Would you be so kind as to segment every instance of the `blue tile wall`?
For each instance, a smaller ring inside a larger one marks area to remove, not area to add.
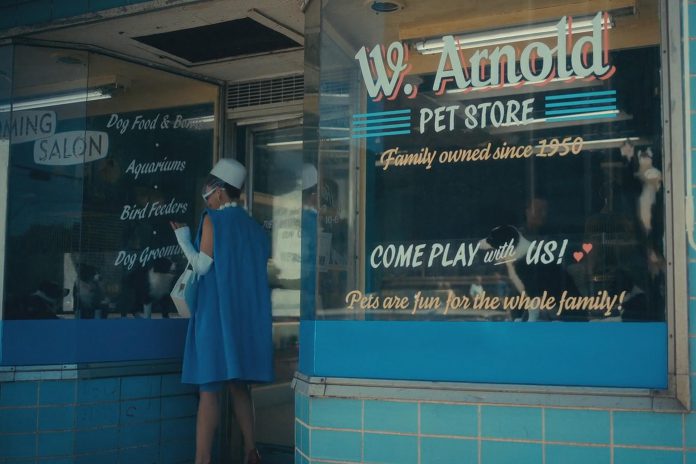
[[[474,406],[447,404],[423,403],[421,406],[421,433],[424,435],[451,435],[475,437],[478,435],[478,408]]]
[[[121,424],[131,424],[156,420],[160,419],[161,411],[161,405],[163,400],[157,398],[155,399],[136,400],[130,401],[124,401],[120,403],[120,420]],[[178,402],[178,397],[166,399],[168,404],[172,405]],[[186,404],[191,400],[186,398]],[[172,409],[174,406],[170,406]]]
[[[185,440],[190,439],[192,430],[195,430],[196,419],[193,415],[192,417],[167,420],[163,420],[160,422],[161,432],[161,440],[165,442],[168,441]]]
[[[308,397],[299,393],[296,393],[295,407],[297,420],[298,419],[306,423],[309,422],[309,401]]]
[[[198,401],[197,397],[192,395],[188,395],[173,398],[167,397],[163,397],[161,400],[161,417],[164,418],[188,417],[196,413]]]
[[[76,456],[75,460],[75,464],[118,464],[118,452],[112,451],[113,452],[99,453],[89,454],[80,456]]]
[[[471,464],[654,464],[683,462],[696,464],[696,458],[688,456],[696,451],[696,420],[687,414],[550,407],[506,406],[408,401],[387,401],[332,398],[328,399],[311,398],[296,393],[296,401],[309,401],[310,405],[321,404],[321,412],[315,416],[313,408],[308,423],[296,418],[295,428],[296,462],[326,463]],[[366,412],[363,428],[336,428],[336,424],[357,424],[357,410]],[[371,423],[386,430],[378,431],[367,426]],[[314,424],[313,417],[320,421]],[[415,427],[410,425],[415,420]]]
[[[682,416],[678,414],[638,412],[624,412],[620,411],[614,413],[614,443],[622,445],[632,445],[678,447],[682,447]]]
[[[38,409],[39,422],[38,427],[39,431],[47,431],[70,430],[74,428],[75,424],[75,408],[72,406],[62,406],[58,407],[42,407]]]
[[[304,446],[302,438],[302,428],[305,427],[299,420],[295,420],[294,427],[294,442],[296,451],[300,451],[306,453],[307,451],[306,446]]]
[[[16,462],[50,464],[74,463],[155,464],[190,462],[193,456],[197,399],[189,386],[181,386],[178,375],[157,376],[159,375],[82,380],[21,381],[0,383],[0,463]],[[165,384],[168,395],[161,398]]]
[[[391,464],[418,464],[418,436],[413,436],[386,434],[368,433],[364,433],[364,462]]]
[[[542,444],[496,441],[483,441],[481,448],[481,464],[509,464],[532,463],[542,463]]]
[[[317,430],[310,431],[310,454],[312,458],[321,459],[341,460],[355,462],[360,462],[362,453],[362,434],[354,432],[345,432],[329,430]]]
[[[72,454],[73,449],[74,431],[67,431],[65,432],[54,432],[42,433],[38,435],[38,456],[67,456]]]
[[[421,464],[448,464],[456,462],[464,464],[467,463],[478,463],[478,443],[474,440],[443,438],[426,437],[421,439]]]
[[[0,383],[0,405],[5,406],[34,406],[37,404],[38,396],[38,382],[9,382],[5,383]]]
[[[655,450],[649,449],[627,448],[617,448],[614,452],[614,464],[683,464],[683,453],[679,451]]]
[[[37,414],[37,410],[34,408],[13,408],[0,411],[0,433],[17,433],[32,432],[36,430]]]
[[[162,380],[160,376],[139,376],[137,377],[122,378],[121,383],[121,399],[151,398],[160,396]]]
[[[113,426],[118,425],[119,419],[119,403],[103,403],[81,406],[77,406],[76,411],[76,425],[77,429],[85,429],[106,426]]]
[[[0,437],[0,449],[4,458],[30,458],[35,457],[37,448],[37,438],[35,434],[2,434]]]
[[[195,454],[195,442],[192,440],[181,440],[179,441],[171,442],[163,444],[160,449],[161,464],[183,464],[192,462]]]
[[[157,443],[160,437],[160,422],[151,422],[153,423],[135,424],[129,425],[121,428],[119,432],[119,448],[127,448],[136,446],[140,446]]]
[[[564,445],[548,445],[546,448],[546,464],[611,464],[611,453],[609,447],[566,446]]]
[[[688,448],[696,448],[696,414],[688,414],[685,418],[685,446]]]
[[[327,398],[328,399],[312,399],[310,407],[311,423],[318,426],[330,428],[362,429],[362,402],[356,401]]]
[[[557,409],[545,409],[545,427],[546,433],[545,440],[551,442],[566,442],[585,443],[608,444],[610,441],[610,416],[608,411]]]
[[[77,431],[75,435],[75,451],[77,454],[94,452],[98,452],[106,450],[114,450],[118,448],[118,428],[114,427],[105,428],[90,430],[85,430]]]
[[[534,440],[541,440],[542,434],[542,413],[540,408],[490,406],[483,406],[481,409],[481,433],[483,437],[507,438]]]
[[[76,396],[77,381],[69,380],[63,381],[44,381],[40,383],[39,404],[44,405],[70,404],[75,402]]]
[[[418,432],[418,403],[398,402],[370,401],[364,401],[364,426],[365,430],[416,433]]]
[[[196,393],[197,391],[195,387],[191,385],[181,383],[181,374],[169,374],[161,377],[161,396],[172,396]]]
[[[122,464],[156,464],[160,462],[160,451],[158,446],[145,446],[135,448],[123,449],[119,451],[119,462]]]

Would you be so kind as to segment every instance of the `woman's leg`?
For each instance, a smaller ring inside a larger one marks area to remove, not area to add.
[[[230,385],[230,391],[233,401],[234,409],[237,420],[244,438],[245,456],[248,456],[249,452],[255,448],[254,411],[253,403],[248,385],[240,382],[232,382]]]
[[[200,396],[197,416],[196,439],[196,453],[195,464],[210,464],[211,458],[212,448],[215,432],[219,422],[219,391],[201,391]]]

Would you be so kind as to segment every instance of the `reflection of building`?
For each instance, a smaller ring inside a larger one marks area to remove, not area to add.
[[[268,232],[273,254],[269,267],[273,295],[276,383],[256,388],[260,445],[269,462],[522,463],[584,462],[689,462],[693,453],[688,301],[691,296],[687,243],[690,170],[687,62],[693,5],[665,0],[487,2],[241,1],[108,2],[113,8],[28,0],[0,6],[0,37],[23,39],[0,44],[0,138],[7,132],[6,103],[54,110],[56,130],[78,132],[101,120],[109,129],[111,151],[99,169],[87,170],[82,163],[33,166],[32,129],[0,144],[0,211],[3,312],[0,341],[0,461],[190,462],[194,441],[196,396],[177,376],[186,321],[135,319],[119,296],[132,296],[136,286],[123,278],[139,266],[141,250],[171,245],[166,214],[156,221],[119,219],[126,204],[141,208],[157,199],[182,198],[191,208],[178,217],[197,223],[201,211],[200,186],[214,158],[237,157],[249,168],[244,204]],[[537,255],[570,275],[581,297],[625,295],[586,323],[546,322],[541,304],[530,304],[527,318],[503,307],[445,309],[446,301],[487,297],[500,303],[546,285],[525,254],[509,265],[479,251],[471,263],[455,265],[456,245],[428,265],[433,245],[465,242],[474,246],[499,226],[513,226],[543,250]],[[46,279],[74,288],[80,272],[73,260],[98,269],[118,320],[16,320],[13,306]],[[424,244],[424,257],[392,257],[414,265],[374,268],[369,257],[377,245]],[[380,154],[392,147],[396,154],[451,153],[451,161],[385,167]],[[317,167],[316,198],[303,201],[297,175],[305,163]],[[219,456],[233,461],[241,444],[227,415]],[[389,296],[413,302],[416,295],[436,306],[398,311],[384,302]],[[186,108],[203,108],[178,119],[182,137],[171,136],[162,126],[166,112],[172,125]],[[145,154],[155,171],[182,164],[137,176],[125,169]],[[346,293],[360,289],[366,308],[346,309]],[[565,40],[564,18],[572,17],[573,39]],[[489,145],[493,159],[472,159]],[[67,97],[79,89],[76,104],[54,99]],[[58,146],[55,156],[81,152]],[[444,44],[450,45],[448,60],[439,59]]]

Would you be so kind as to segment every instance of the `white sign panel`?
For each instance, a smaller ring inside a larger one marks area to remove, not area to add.
[[[11,113],[11,118],[9,112],[4,113],[0,113],[0,139],[10,140],[12,144],[15,144],[38,140],[55,134],[56,122],[56,113],[53,111],[40,111],[21,111]]]
[[[50,137],[38,140],[34,144],[34,163],[44,165],[55,165],[59,166],[70,165],[92,162],[106,157],[108,153],[109,143],[108,133],[99,131],[70,131],[56,134]]]

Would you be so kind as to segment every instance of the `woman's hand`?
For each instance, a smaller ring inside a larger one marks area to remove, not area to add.
[[[175,232],[178,228],[187,227],[187,224],[185,223],[180,223],[172,221],[169,221],[170,225]]]

